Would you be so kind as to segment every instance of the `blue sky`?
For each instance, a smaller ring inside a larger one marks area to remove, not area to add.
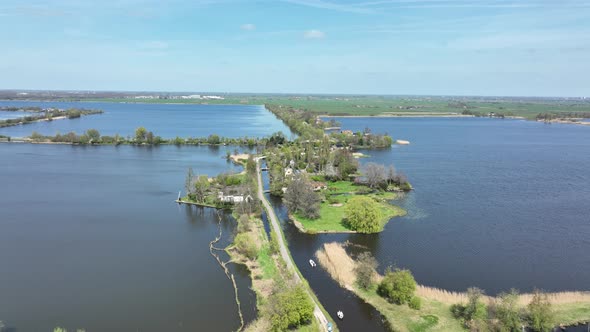
[[[314,0],[167,0],[53,0],[1,0],[0,5],[0,89],[205,91],[228,92],[396,94],[556,96],[590,96],[590,2],[583,0],[360,0],[356,1]]]

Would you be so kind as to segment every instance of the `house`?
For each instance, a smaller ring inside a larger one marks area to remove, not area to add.
[[[244,197],[243,195],[224,195],[223,192],[219,192],[218,195],[218,199],[222,202],[227,203],[231,203],[235,204],[236,203],[240,203],[245,201],[250,203],[253,199],[251,195],[248,195]]]

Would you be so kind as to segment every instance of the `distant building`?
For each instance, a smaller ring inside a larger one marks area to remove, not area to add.
[[[224,193],[219,191],[218,195],[218,199],[222,202],[229,203],[233,203],[233,204],[238,203],[245,202],[243,201],[249,202],[253,200],[252,196],[250,195],[245,196],[241,195],[224,195]]]

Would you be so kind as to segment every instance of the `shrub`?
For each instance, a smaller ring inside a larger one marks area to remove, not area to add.
[[[375,269],[377,268],[377,262],[370,252],[364,252],[359,255],[356,266],[354,270],[356,277],[357,282],[360,287],[366,289],[370,288],[372,286],[375,273]]]
[[[412,309],[416,310],[420,310],[421,306],[421,300],[419,297],[415,296],[413,296],[410,300],[408,304],[408,306]]]
[[[401,305],[409,302],[414,295],[414,292],[416,288],[416,282],[411,272],[406,269],[402,270],[398,269],[394,271],[388,269],[385,276],[378,287],[378,294],[385,298],[389,301]]]
[[[536,332],[541,332],[552,331],[553,327],[552,320],[553,322],[553,311],[551,305],[546,294],[545,294],[540,291],[536,290],[531,301],[527,306],[528,314],[528,318],[529,324],[532,330]]]
[[[293,287],[283,287],[275,292],[269,299],[267,314],[271,323],[271,329],[274,331],[284,331],[291,328],[295,328],[310,321],[313,317],[314,306],[306,292],[301,285]]]
[[[248,233],[241,233],[235,236],[234,243],[237,250],[244,255],[250,259],[255,259],[257,255],[258,251],[258,247],[257,246],[251,237]]]

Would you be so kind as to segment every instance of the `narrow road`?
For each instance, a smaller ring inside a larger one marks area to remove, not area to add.
[[[302,282],[300,275],[296,271],[297,268],[292,261],[286,244],[283,236],[279,221],[272,207],[264,195],[264,192],[260,167],[260,158],[256,158],[257,165],[258,187],[258,197],[266,208],[268,220],[269,220],[273,230],[277,235],[281,255],[286,264],[288,270],[292,272],[298,284]],[[306,291],[314,303],[314,315],[318,321],[323,331],[327,331],[327,325],[329,321],[310,292],[306,287]]]

